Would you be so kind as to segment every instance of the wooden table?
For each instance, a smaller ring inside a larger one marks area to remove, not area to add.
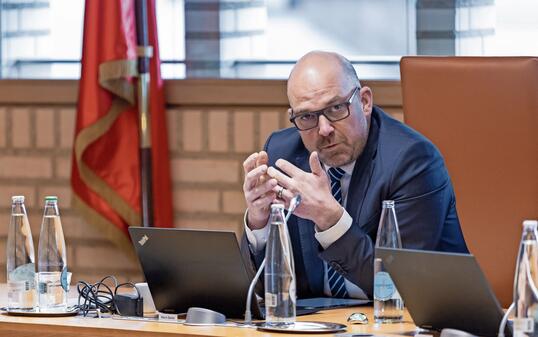
[[[106,337],[135,336],[206,336],[285,336],[283,335],[259,331],[248,328],[226,327],[193,327],[172,323],[150,322],[119,320],[108,318],[85,318],[80,316],[57,318],[18,317],[1,314],[0,319],[0,336],[28,337],[33,336],[45,337],[58,336],[66,337],[101,336]],[[404,318],[404,323],[376,325],[371,323],[367,325],[348,325],[347,332],[362,333],[370,333],[386,335],[414,335],[417,330],[407,314]],[[299,317],[298,320],[335,322],[345,324],[348,316],[354,312],[365,312],[371,322],[373,318],[373,311],[372,307],[355,308],[330,310],[311,315]],[[331,334],[324,334],[318,336],[331,336]]]
[[[285,336],[285,335],[260,331],[250,328],[226,327],[195,327],[172,323],[119,320],[108,318],[85,318],[81,316],[51,318],[47,317],[22,317],[0,314],[0,336],[21,337],[50,337],[54,336],[67,337],[99,336],[106,337],[137,336],[167,337],[175,336]],[[310,315],[298,317],[298,320],[307,321],[322,321],[346,324],[348,333],[370,333],[386,335],[412,336],[418,331],[406,311],[403,323],[378,325],[371,323],[367,325],[357,325],[347,324],[347,317],[354,312],[362,312],[367,314],[369,321],[373,322],[373,307],[357,307],[353,308],[329,310]],[[5,306],[5,285],[0,287],[0,306]],[[318,334],[318,336],[332,336],[332,334]]]

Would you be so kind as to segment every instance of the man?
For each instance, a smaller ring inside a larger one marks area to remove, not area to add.
[[[303,56],[294,67],[288,80],[287,93],[290,105],[289,116],[295,127],[275,132],[267,140],[264,151],[250,155],[243,164],[245,173],[244,193],[248,208],[245,217],[246,234],[241,247],[259,265],[265,254],[264,249],[268,234],[268,219],[271,202],[288,203],[294,195],[301,194],[302,201],[288,223],[294,254],[298,297],[334,296],[339,297],[372,298],[374,245],[383,200],[394,200],[402,242],[405,248],[459,252],[468,252],[459,224],[452,185],[441,155],[432,143],[412,129],[393,119],[373,104],[373,94],[369,87],[361,87],[353,67],[348,60],[338,54],[316,51]]]

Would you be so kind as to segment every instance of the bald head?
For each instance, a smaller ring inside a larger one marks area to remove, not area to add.
[[[335,53],[315,51],[307,54],[298,61],[289,76],[287,91],[290,108],[290,117],[297,118],[317,118],[317,124],[313,127],[299,130],[304,145],[310,152],[317,151],[321,162],[332,167],[339,167],[357,159],[364,149],[368,135],[370,117],[373,106],[372,94],[370,88],[366,87],[361,88],[357,75],[351,63],[341,55]],[[334,111],[347,112],[347,116],[336,115]]]
[[[344,57],[336,53],[321,51],[313,51],[308,53],[299,59],[291,71],[287,84],[287,92],[290,103],[293,106],[294,99],[296,95],[302,96],[302,91],[308,91],[310,92],[319,90],[328,85],[353,86],[360,86],[359,80],[351,62]]]

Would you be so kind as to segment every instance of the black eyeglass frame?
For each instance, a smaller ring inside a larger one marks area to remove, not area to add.
[[[319,118],[321,114],[330,121],[333,122],[339,121],[349,117],[350,113],[350,109],[349,108],[356,94],[361,88],[360,86],[356,86],[353,90],[350,96],[346,101],[339,103],[334,104],[317,111],[307,112],[301,113],[291,117],[289,120],[294,124],[297,129],[301,131],[305,131],[316,128],[319,124]],[[316,115],[316,123],[314,126],[307,128],[300,128],[297,124],[295,119],[302,116],[306,114],[312,114]],[[336,106],[343,104],[346,106],[347,114],[343,117],[335,119],[334,118],[330,118],[326,112]],[[293,111],[290,112],[293,114]]]

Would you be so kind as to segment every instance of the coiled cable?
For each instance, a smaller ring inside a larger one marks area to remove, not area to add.
[[[77,282],[77,290],[79,295],[78,300],[78,308],[85,318],[90,312],[95,312],[97,317],[100,317],[100,313],[110,313],[112,314],[116,312],[116,308],[114,302],[114,296],[115,290],[118,286],[118,280],[113,276],[110,275],[93,284],[83,281]],[[109,286],[107,283],[113,283],[113,286]]]

